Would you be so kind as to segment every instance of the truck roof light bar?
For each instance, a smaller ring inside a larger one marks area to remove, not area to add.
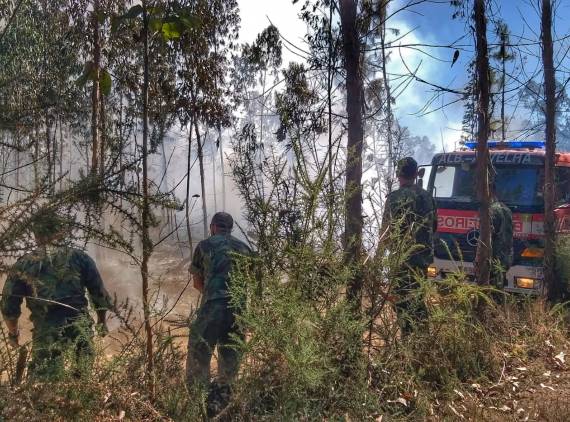
[[[488,145],[489,149],[545,149],[545,141],[488,141]],[[473,150],[477,149],[477,142],[466,142],[465,145],[468,149]]]

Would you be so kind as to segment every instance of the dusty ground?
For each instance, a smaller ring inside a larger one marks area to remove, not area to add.
[[[567,358],[570,358],[568,344],[564,347],[556,347],[548,341],[544,344],[544,355],[521,359],[505,356],[510,363],[505,366],[499,381],[485,384],[471,384],[455,390],[453,399],[445,403],[436,403],[433,408],[433,420],[509,421],[546,421],[561,422],[570,420],[570,374]]]

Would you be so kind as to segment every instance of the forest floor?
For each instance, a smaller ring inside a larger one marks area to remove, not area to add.
[[[519,346],[517,338],[507,339],[512,345],[512,351],[501,358],[504,362],[500,378],[483,382],[463,385],[433,401],[429,406],[431,416],[428,420],[519,421],[570,421],[570,370],[568,360],[570,360],[570,342],[553,344],[548,340],[538,347],[539,352],[529,354],[523,344]],[[150,264],[154,290],[154,300],[155,306],[169,311],[162,323],[167,329],[171,329],[176,342],[185,354],[188,332],[187,321],[199,301],[199,293],[192,287],[188,273],[188,261],[177,248],[165,246],[154,252]],[[116,297],[119,303],[128,300],[140,320],[141,288],[139,268],[123,255],[118,256],[105,252],[97,257],[98,266],[109,292]],[[120,321],[112,316],[109,322],[110,333],[103,341],[104,354],[111,357],[121,346]],[[31,328],[27,318],[27,310],[24,310],[22,321],[22,341],[27,342],[31,337]],[[402,415],[412,413],[414,399],[402,399],[398,401],[402,407]],[[378,420],[392,420],[393,416],[385,415]],[[0,289],[3,283],[0,279]]]
[[[570,350],[567,343],[563,349],[557,349],[548,342],[544,347],[544,355],[524,358],[506,357],[509,363],[504,366],[500,379],[483,384],[466,384],[463,389],[455,389],[452,398],[433,407],[433,420],[511,421],[570,421],[570,372],[565,358]]]

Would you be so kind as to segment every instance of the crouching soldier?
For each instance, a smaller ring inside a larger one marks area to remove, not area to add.
[[[251,256],[251,250],[246,244],[231,235],[234,220],[228,213],[220,212],[213,216],[210,226],[211,236],[198,244],[195,250],[190,271],[193,277],[193,284],[203,295],[196,319],[190,328],[187,362],[187,380],[189,387],[199,384],[209,389],[208,412],[210,416],[220,411],[228,402],[230,393],[230,385],[238,370],[239,364],[239,356],[232,344],[232,335],[242,337],[236,324],[236,314],[240,311],[231,305],[229,291],[231,280],[230,274],[234,265],[236,256]],[[216,346],[218,347],[218,381],[210,385],[210,365],[213,352]]]
[[[75,375],[90,369],[94,354],[92,340],[93,336],[92,323],[88,310],[87,291],[97,314],[97,323],[102,333],[106,332],[107,328],[105,323],[106,311],[110,309],[111,301],[94,262],[86,253],[68,246],[66,241],[69,234],[68,223],[51,210],[41,210],[35,217],[31,228],[34,234],[37,245],[36,249],[20,258],[10,270],[3,290],[0,308],[7,326],[10,341],[14,348],[18,346],[19,335],[18,320],[21,314],[21,305],[24,298],[30,311],[30,319],[33,325],[32,346],[32,358],[29,369],[30,376],[45,378],[57,378],[64,374],[66,358],[71,356]]]

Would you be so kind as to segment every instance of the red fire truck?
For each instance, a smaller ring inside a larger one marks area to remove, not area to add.
[[[543,142],[532,142],[514,141],[498,142],[490,141],[489,145],[491,161],[495,172],[495,186],[498,198],[513,211],[514,247],[513,266],[508,270],[505,291],[539,294],[542,288],[543,270],[544,232],[543,228],[544,214],[544,200],[543,196],[545,151]],[[479,236],[478,202],[475,187],[475,143],[467,143],[465,149],[449,153],[441,153],[434,156],[430,169],[427,188],[436,199],[438,227],[435,237],[434,263],[427,271],[431,277],[442,278],[448,273],[460,270],[472,278],[476,247]],[[558,233],[570,235],[570,153],[556,153],[556,225]]]

